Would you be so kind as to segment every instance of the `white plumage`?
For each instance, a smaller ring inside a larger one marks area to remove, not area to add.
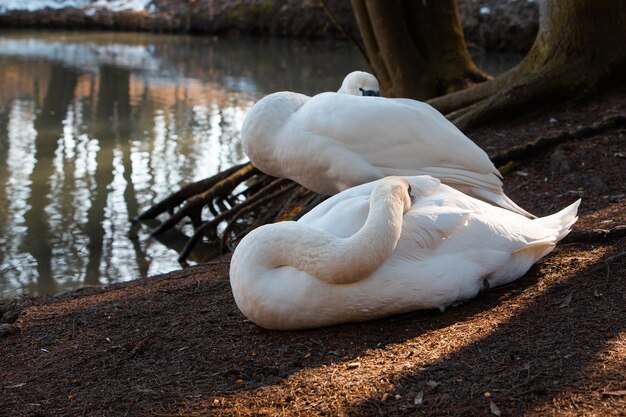
[[[231,262],[231,285],[237,305],[246,316],[260,326],[273,329],[300,329],[367,320],[420,309],[443,308],[455,302],[475,297],[481,289],[507,284],[522,276],[538,260],[550,252],[558,241],[566,235],[575,221],[580,200],[556,214],[532,220],[465,195],[428,176],[390,177],[349,189],[326,200],[296,222],[285,222],[262,226],[248,234],[236,249]]]
[[[242,139],[245,151],[254,165],[269,175],[289,178],[316,192],[331,195],[354,186],[391,175],[430,175],[467,194],[529,217],[534,217],[518,206],[504,194],[500,174],[485,153],[442,115],[428,104],[408,99],[393,99],[371,96],[377,93],[378,83],[372,75],[361,72],[348,74],[338,93],[323,93],[313,97],[291,92],[278,92],[265,97],[255,104],[246,116],[242,128]]]

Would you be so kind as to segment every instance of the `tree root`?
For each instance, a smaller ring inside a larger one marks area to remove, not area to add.
[[[524,144],[514,146],[498,153],[492,156],[491,160],[503,175],[510,171],[511,164],[532,158],[544,152],[549,149],[565,142],[581,139],[599,134],[607,130],[617,128],[626,127],[626,117],[622,116],[615,116],[603,120],[591,126],[582,128],[573,132],[563,132],[555,136],[540,138]]]
[[[466,108],[474,105],[497,93],[508,84],[519,78],[520,67],[516,67],[511,70],[495,78],[475,85],[467,89],[458,91],[428,100],[428,103],[440,112],[444,114],[449,115]]]
[[[141,213],[135,220],[146,224],[167,211],[170,216],[151,232],[153,237],[159,237],[166,232],[172,233],[175,226],[185,217],[189,217],[194,228],[193,236],[185,236],[186,242],[179,254],[179,261],[183,266],[194,249],[203,238],[208,238],[208,245],[203,247],[204,254],[195,257],[200,261],[207,261],[231,249],[230,241],[236,242],[257,226],[279,218],[286,220],[301,212],[315,193],[305,189],[290,180],[272,177],[262,173],[249,162],[232,167],[209,178],[188,185]],[[203,220],[203,212],[210,213],[211,218]],[[177,230],[177,236],[183,232]],[[180,243],[180,237],[174,240]],[[242,185],[244,189],[239,191]]]
[[[172,213],[174,208],[189,198],[211,189],[217,183],[246,168],[253,165],[249,163],[234,166],[213,176],[188,185],[179,190],[160,202],[152,206],[147,210],[140,214],[135,220],[140,221],[157,218],[157,216],[166,211]]]
[[[624,63],[599,67],[592,56],[573,54],[566,59],[562,57],[538,64],[542,60],[540,48],[530,51],[526,58],[515,67],[500,76],[470,88],[432,99],[427,102],[444,114],[461,130],[470,129],[501,116],[508,116],[529,109],[536,105],[543,105],[576,95],[587,94],[602,85],[607,85],[610,80],[620,80]]]
[[[563,240],[563,244],[582,243],[603,243],[620,239],[626,237],[626,225],[619,225],[609,229],[605,229],[583,230],[570,232]]]

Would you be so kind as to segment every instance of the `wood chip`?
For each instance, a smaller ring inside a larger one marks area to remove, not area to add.
[[[572,298],[573,293],[569,293],[568,295],[564,297],[559,306],[559,308],[564,308],[570,305]]]
[[[358,367],[362,364],[361,363],[357,361],[358,362],[352,362],[347,364],[347,368],[349,369],[353,369]]]
[[[423,401],[424,392],[422,391],[421,391],[416,394],[413,404],[414,402],[414,405],[421,405]]]
[[[501,412],[497,405],[492,401],[490,401],[490,409],[491,413],[497,416],[501,416]]]

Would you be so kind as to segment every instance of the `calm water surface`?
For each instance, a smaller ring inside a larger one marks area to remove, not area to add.
[[[50,294],[85,285],[98,285],[139,278],[180,268],[177,262],[176,242],[162,243],[149,237],[146,227],[134,239],[129,232],[132,217],[185,184],[202,179],[245,159],[238,132],[246,111],[259,98],[274,91],[289,90],[310,94],[337,89],[346,73],[367,67],[361,56],[348,43],[275,40],[229,40],[216,38],[92,32],[0,32],[0,299],[24,293]],[[494,74],[514,64],[517,57],[485,61],[481,56],[477,63]]]

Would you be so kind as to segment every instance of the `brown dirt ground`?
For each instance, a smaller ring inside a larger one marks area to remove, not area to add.
[[[101,289],[87,289],[55,297],[28,299],[16,324],[19,331],[0,338],[0,416],[187,416],[207,415],[224,416],[278,415],[297,416],[463,416],[486,415],[519,416],[625,416],[626,410],[626,238],[582,244],[569,238],[518,282],[444,312],[426,311],[365,323],[301,332],[266,331],[245,320],[234,304],[228,280],[228,257],[183,271]],[[546,151],[505,177],[507,193],[522,206],[541,216],[583,197],[577,231],[626,225],[626,129],[617,128]],[[590,101],[572,101],[470,133],[491,155],[514,144],[594,124],[609,115],[625,115],[626,92],[620,90]]]

